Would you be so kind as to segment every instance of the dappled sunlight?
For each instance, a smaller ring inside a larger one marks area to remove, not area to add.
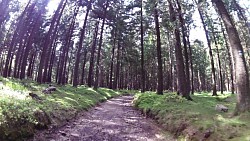
[[[12,90],[9,88],[5,88],[1,90],[0,91],[0,97],[8,97],[12,99],[25,100],[26,100],[28,95],[26,91],[18,91]]]
[[[116,106],[121,106],[125,104],[123,103],[118,100],[119,101],[107,101],[107,103],[111,103],[109,104]]]
[[[236,118],[238,117],[232,118],[226,118],[219,114],[216,114],[216,120],[220,121],[220,123],[225,124],[234,124],[241,125],[248,124],[244,122],[239,120],[239,119]]]
[[[112,99],[112,101],[107,101],[107,103],[110,103],[114,105],[115,107],[115,105],[120,106],[127,106],[131,105],[131,100],[122,99],[116,98],[118,99]]]
[[[61,129],[58,134],[58,138],[53,138],[56,140],[66,139],[71,140],[103,140],[105,139],[117,141],[124,140],[139,140],[143,141],[146,140],[150,141],[150,140],[154,141],[159,139],[159,141],[164,139],[163,135],[159,132],[158,128],[142,115],[142,114],[133,108],[131,104],[132,97],[124,96],[118,98],[112,99],[89,111],[83,116],[77,120],[73,122],[73,126],[70,125],[65,128]],[[65,133],[64,137],[59,133]]]
[[[33,124],[37,124],[40,122],[35,119],[34,115],[37,111],[41,111],[47,114],[49,119],[56,125],[60,125],[75,117],[77,112],[88,109],[98,103],[103,102],[109,98],[119,95],[111,90],[106,89],[97,91],[93,90],[93,88],[84,88],[86,87],[75,88],[69,85],[63,86],[52,84],[56,87],[56,91],[51,92],[50,94],[45,94],[41,92],[50,85],[48,84],[39,84],[33,81],[26,80],[12,79],[6,79],[0,77],[0,128],[7,127],[6,131],[17,132],[16,130],[21,130],[22,126],[13,128],[6,124],[20,125],[24,125],[29,124],[33,126]],[[107,126],[113,124],[111,120],[111,122],[106,122]],[[33,97],[28,94],[33,93]],[[35,127],[32,127],[31,131],[33,131]],[[18,134],[19,137],[23,136]]]
[[[63,90],[58,90],[57,88],[57,92],[62,94],[74,96],[75,94],[72,92],[67,92]]]
[[[125,118],[127,119],[123,119],[127,122],[133,123],[134,122],[138,122],[138,118],[133,119],[129,118]]]
[[[138,115],[137,117],[131,116],[130,119],[139,119]]]
[[[107,120],[90,120],[90,122],[97,123],[104,126],[116,125],[120,125],[119,124],[113,121]]]
[[[201,97],[207,97],[216,98],[217,97],[222,98],[226,98],[232,96],[232,94],[230,93],[226,93],[222,94],[216,93],[219,95],[217,96],[212,96],[212,93],[209,93],[204,92],[200,93],[194,93],[194,96]]]
[[[106,92],[104,92],[106,95],[110,97],[112,95],[110,93]]]
[[[69,103],[59,99],[60,100],[55,100],[56,103],[57,101],[57,103],[62,105],[66,107],[70,106],[69,105]]]
[[[95,107],[95,110],[102,110],[104,108],[100,107]]]
[[[92,92],[97,93],[93,88],[87,88],[87,90]]]
[[[77,104],[79,104],[79,102],[71,98],[67,97],[64,98],[66,99],[76,103]]]
[[[106,96],[111,97],[115,95],[118,95],[122,92],[111,90],[113,89],[104,88],[100,88],[96,90],[98,92]]]
[[[208,130],[216,131],[214,136],[223,136],[223,138],[227,138],[231,135],[235,136],[236,132],[245,130],[248,131],[250,121],[249,120],[249,116],[245,116],[242,119],[242,116],[236,117],[232,117],[232,114],[235,108],[236,95],[229,94],[225,94],[217,96],[213,96],[209,93],[203,93],[192,95],[193,101],[186,101],[188,100],[179,101],[173,100],[178,98],[173,95],[169,94],[163,95],[166,97],[159,96],[153,93],[151,94],[138,94],[135,96],[136,98],[133,103],[138,108],[143,111],[145,115],[149,115],[151,117],[156,117],[157,121],[161,124],[166,128],[172,127],[175,133],[179,128],[180,124],[181,124],[185,121],[188,125],[186,126],[191,126],[196,129],[199,130],[202,134]],[[229,108],[228,112],[222,112],[215,109],[216,104],[221,104]],[[227,134],[223,133],[227,132]]]
[[[250,136],[249,134],[246,138],[245,136],[245,140],[247,141],[250,141]]]
[[[46,101],[48,102],[45,102],[49,105],[52,105],[59,104],[55,107],[59,107],[57,106],[62,107],[70,107],[72,102],[75,103],[76,103],[76,101],[72,101],[71,99],[67,97],[66,99],[66,97],[62,98],[58,97],[54,97],[50,96],[51,97],[47,97]],[[54,107],[49,107],[52,108],[56,108]]]
[[[85,100],[83,101],[90,105],[93,105],[95,103],[91,100]]]
[[[208,93],[210,94],[206,93],[195,93],[194,96],[201,97],[205,97],[205,98],[209,97],[213,97],[212,94]]]

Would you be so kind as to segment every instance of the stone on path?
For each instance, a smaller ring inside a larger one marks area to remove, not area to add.
[[[175,140],[169,136],[169,139],[165,139],[161,132],[161,129],[156,126],[153,121],[144,117],[140,112],[133,108],[131,103],[134,97],[130,96],[121,96],[123,97],[114,98],[106,102],[101,104],[97,107],[91,109],[82,116],[75,120],[69,123],[63,127],[55,131],[48,135],[52,139],[58,141],[105,141],[103,140],[112,141],[169,141]],[[36,134],[33,140],[36,141]],[[45,139],[47,134],[43,134]]]

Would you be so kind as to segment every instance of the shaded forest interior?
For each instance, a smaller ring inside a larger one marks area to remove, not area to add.
[[[165,91],[176,91],[180,95],[191,101],[193,92],[210,91],[215,96],[226,91],[237,94],[237,102],[235,114],[250,110],[249,79],[249,63],[250,29],[248,20],[249,14],[248,8],[243,6],[236,0],[225,1],[221,0],[204,1],[200,0],[163,0],[157,1],[143,0],[139,1],[119,0],[29,0],[25,1],[11,0],[1,0],[0,5],[0,26],[1,30],[0,37],[0,71],[2,76],[6,78],[11,77],[21,79],[30,79],[42,83],[56,83],[60,85],[71,84],[75,87],[82,85],[95,88],[102,87],[113,89],[123,89],[147,91],[157,91],[157,94],[161,94]],[[195,13],[199,16],[206,40],[205,42],[198,39],[190,39],[192,31],[196,30],[197,23],[193,17]]]
[[[248,135],[247,124],[234,119],[224,118],[227,114],[223,112],[223,118],[216,116],[217,112],[213,107],[218,103],[228,106],[220,111],[233,113],[234,118],[239,115],[243,115],[250,111],[250,86],[249,82],[250,50],[250,24],[249,19],[250,13],[249,9],[250,3],[246,0],[213,0],[209,1],[203,0],[0,0],[0,88],[0,126],[8,120],[16,119],[27,120],[35,126],[34,119],[24,117],[32,117],[34,113],[33,109],[12,112],[16,104],[20,107],[43,107],[39,114],[51,116],[55,113],[48,113],[58,109],[49,109],[53,106],[62,110],[60,114],[71,111],[69,117],[76,114],[79,109],[86,109],[98,103],[119,95],[124,92],[138,93],[135,100],[135,106],[140,109],[148,116],[158,117],[159,123],[168,124],[166,118],[173,119],[181,119],[178,115],[187,115],[190,120],[200,116],[202,121],[208,121],[202,128],[206,133],[207,125],[212,126],[213,119],[228,121],[234,129],[243,127]],[[55,84],[57,91],[52,95],[41,90],[47,89],[48,84]],[[21,94],[33,91],[29,95],[32,102],[19,100],[27,98]],[[166,116],[162,114],[172,110],[176,112]],[[17,97],[16,102],[11,101],[12,97]],[[185,113],[193,110],[198,113]],[[220,125],[221,131],[225,128],[224,125]],[[12,133],[3,131],[7,136]],[[46,121],[43,126],[50,123]],[[3,125],[6,129],[11,127]],[[4,96],[10,94],[10,98]],[[203,118],[206,116],[212,119]],[[227,139],[232,136],[228,135]],[[178,129],[174,128],[174,132]]]

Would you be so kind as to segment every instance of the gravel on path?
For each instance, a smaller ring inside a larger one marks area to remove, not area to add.
[[[172,141],[173,138],[166,139],[161,132],[162,130],[150,119],[146,118],[137,110],[133,108],[131,103],[133,99],[133,96],[123,96],[114,98],[93,108],[84,114],[73,121],[62,127],[52,132],[45,132],[41,134],[36,134],[32,140],[35,141]]]

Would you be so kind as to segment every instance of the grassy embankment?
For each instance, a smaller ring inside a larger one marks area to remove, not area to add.
[[[30,81],[26,80],[21,80],[0,78],[0,140],[22,140],[33,135],[36,129],[43,129],[49,126],[57,127],[61,126],[71,119],[76,116],[79,111],[86,110],[93,106],[110,98],[117,96],[121,94],[121,92],[117,92],[109,89],[104,88],[100,88],[96,90],[82,86],[77,88],[71,87],[70,85],[62,86],[56,86],[57,90],[49,94],[43,94],[41,91],[48,87],[48,84],[43,84],[41,85],[35,82]],[[31,92],[38,95],[42,100],[34,99],[28,94]]]
[[[210,93],[197,93],[194,95],[192,95],[193,101],[189,101],[173,93],[166,93],[163,95],[157,95],[152,92],[148,92],[144,94],[137,93],[134,103],[135,107],[139,108],[145,115],[153,118],[165,129],[169,131],[175,135],[180,140],[188,139],[189,140],[214,140],[221,141],[225,140],[244,141],[250,141],[250,112],[246,113],[239,116],[232,116],[235,107],[236,101],[236,96],[231,94],[220,95],[216,97],[212,97]],[[221,112],[215,110],[215,104],[222,104],[228,107],[229,111],[225,113]]]

